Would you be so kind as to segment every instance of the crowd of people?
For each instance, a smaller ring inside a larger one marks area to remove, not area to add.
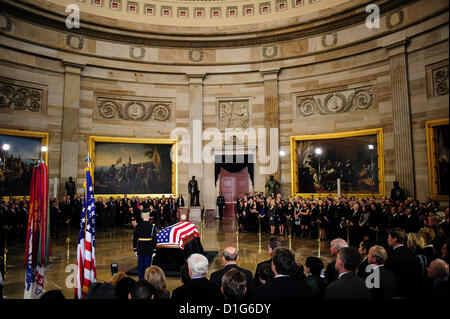
[[[314,298],[338,299],[381,298],[448,297],[448,236],[449,209],[440,210],[439,202],[428,198],[422,202],[409,198],[404,198],[404,193],[396,185],[389,198],[360,198],[328,195],[323,198],[303,198],[290,196],[284,201],[279,194],[266,197],[261,193],[243,194],[236,203],[236,217],[241,232],[262,232],[271,234],[269,249],[271,259],[259,264],[254,272],[237,267],[238,251],[231,246],[224,250],[222,260],[226,267],[207,278],[209,264],[207,258],[201,254],[192,254],[180,271],[183,285],[169,293],[163,270],[153,265],[146,269],[145,278],[137,281],[123,274],[118,274],[108,283],[97,283],[91,287],[87,298],[171,299],[177,302],[215,300],[256,300]],[[97,227],[106,230],[117,225],[128,225],[133,228],[140,223],[142,213],[150,213],[154,223],[161,229],[176,222],[178,208],[184,206],[183,196],[164,198],[146,199],[121,197],[107,200],[99,197],[96,202]],[[0,221],[2,230],[7,230],[9,245],[24,241],[29,204],[25,200],[1,201]],[[317,238],[330,240],[330,254],[335,257],[325,268],[322,259],[312,256],[308,257],[303,266],[296,262],[294,252],[284,247],[284,235],[293,235],[302,238]],[[63,225],[79,225],[83,199],[77,194],[74,199],[65,196],[61,201],[51,198],[50,215],[51,235],[56,239]]]
[[[424,271],[418,266],[420,257],[424,252],[415,250],[417,238],[411,239],[411,233],[407,237],[403,229],[395,228],[389,231],[388,247],[361,242],[359,249],[352,247],[342,238],[337,238],[330,242],[330,250],[335,259],[325,267],[321,258],[313,256],[306,258],[304,265],[298,263],[294,252],[286,247],[284,236],[272,236],[269,242],[268,251],[271,258],[258,264],[254,272],[238,266],[239,252],[235,247],[226,247],[222,254],[223,268],[212,273],[207,277],[209,265],[208,260],[203,254],[194,253],[189,256],[180,270],[180,286],[174,289],[171,293],[168,289],[167,281],[163,270],[154,264],[146,269],[144,278],[137,281],[123,273],[115,274],[109,282],[98,282],[91,286],[87,294],[87,299],[127,299],[170,300],[177,304],[219,302],[276,301],[306,299],[395,299],[416,298],[449,299],[448,274],[448,253],[435,254],[433,259],[428,260],[428,264]],[[48,292],[41,298],[64,298],[61,292]]]

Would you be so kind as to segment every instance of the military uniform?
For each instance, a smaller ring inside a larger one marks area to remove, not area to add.
[[[224,196],[220,195],[217,197],[216,204],[218,208],[220,221],[223,217],[223,209],[225,205],[225,200]]]
[[[143,221],[136,225],[133,237],[133,247],[134,251],[137,255],[138,259],[138,267],[139,279],[143,279],[146,269],[151,266],[153,251],[156,247],[156,229],[155,224],[153,224],[148,221]]]

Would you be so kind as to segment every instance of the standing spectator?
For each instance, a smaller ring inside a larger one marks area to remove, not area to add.
[[[388,243],[391,249],[386,265],[394,274],[397,280],[399,297],[413,297],[417,295],[418,282],[417,271],[417,259],[413,252],[411,251],[405,246],[406,242],[406,238],[404,230],[399,228],[394,228],[389,231],[388,239]]]
[[[325,289],[327,285],[326,280],[320,276],[324,268],[323,262],[320,258],[314,257],[308,257],[305,262],[305,268],[307,275],[305,280],[312,290],[313,298],[321,299],[323,298]]]
[[[434,247],[433,244],[435,237],[434,231],[430,228],[429,227],[425,227],[420,229],[418,233],[424,240],[425,246],[423,250],[423,254],[426,256],[428,263],[429,263],[438,257],[438,256]]]
[[[207,258],[201,254],[193,253],[187,260],[189,275],[191,279],[180,288],[177,294],[172,296],[172,300],[176,303],[194,302],[221,301],[223,300],[223,296],[220,291],[219,287],[206,278],[206,274],[208,273],[208,268],[209,264]]]
[[[397,296],[397,282],[394,273],[390,270],[384,266],[388,258],[387,250],[380,246],[376,245],[370,248],[368,256],[368,263],[372,266],[370,271],[375,272],[379,275],[375,276],[375,280],[377,281],[372,289],[372,294],[375,299],[391,299]],[[368,275],[371,273],[369,271]]]
[[[366,268],[369,263],[368,262],[368,256],[369,250],[372,246],[371,242],[367,240],[364,240],[360,243],[358,251],[360,253],[362,260],[359,266],[358,265],[357,273],[358,277],[365,279],[368,275],[367,271],[366,273]]]
[[[448,300],[450,296],[449,291],[448,277],[449,275],[449,265],[444,260],[440,259],[435,259],[430,265],[427,270],[428,277],[433,280],[433,287],[430,291],[427,296],[428,297],[434,300],[437,299]]]
[[[223,276],[221,280],[221,291],[227,301],[227,302],[240,301],[246,299],[247,286],[246,277],[243,273],[236,268],[232,268],[227,270]]]
[[[340,249],[337,256],[335,267],[339,274],[338,280],[328,286],[325,291],[325,299],[371,299],[372,297],[370,290],[367,287],[364,280],[356,276],[355,273],[356,269],[360,262],[361,256],[355,248],[345,247]]]
[[[222,262],[223,262],[225,266],[224,268],[215,272],[210,275],[210,281],[214,283],[220,288],[222,284],[222,278],[227,271],[234,268],[240,271],[245,276],[246,282],[246,287],[247,295],[251,296],[253,292],[254,287],[253,280],[253,276],[251,271],[241,268],[237,264],[239,257],[237,249],[234,247],[228,247],[223,250]]]
[[[304,299],[308,299],[312,297],[312,289],[308,286],[304,280],[301,281],[291,278],[290,274],[292,273],[295,266],[295,256],[289,249],[282,247],[276,247],[273,253],[271,266],[274,274],[274,279],[268,284],[255,288],[253,295],[253,299],[258,300],[283,300]]]
[[[396,202],[394,201],[399,201],[403,202],[405,199],[405,194],[404,190],[400,188],[398,180],[393,182],[394,187],[391,191],[391,195],[390,197],[391,201]]]
[[[334,260],[328,264],[326,269],[325,272],[325,279],[327,282],[327,284],[330,284],[336,280],[337,280],[339,275],[335,267],[336,261],[337,260]],[[347,242],[341,238],[337,238],[330,242],[330,251],[332,255],[333,256],[337,256],[339,250],[348,246]]]
[[[155,300],[166,300],[170,299],[170,292],[167,288],[167,284],[165,275],[163,271],[160,267],[156,266],[151,266],[145,270],[145,278],[152,286],[154,290],[155,294]]]

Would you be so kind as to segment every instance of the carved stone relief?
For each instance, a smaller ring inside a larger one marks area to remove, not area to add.
[[[245,129],[249,128],[249,123],[250,119],[249,112],[249,100],[222,100],[217,104],[219,105],[218,116],[218,126],[219,130],[223,131],[227,128],[238,128]]]
[[[47,87],[42,85],[23,82],[15,80],[0,79],[0,110],[4,109],[37,112],[44,112],[46,108],[47,94]]]
[[[352,110],[364,110],[370,108],[373,103],[373,91],[372,87],[361,88],[344,90],[336,92],[320,94],[301,96],[296,96],[296,102],[297,116],[305,117],[318,114],[325,115],[348,112]]]
[[[97,112],[96,113],[98,119],[114,120],[115,119],[137,121],[148,121],[152,120],[159,121],[170,121],[173,101],[167,100],[157,100],[149,98],[135,97],[131,96],[127,97],[123,96],[99,95],[95,94],[94,100]]]
[[[426,65],[427,85],[427,92],[429,98],[437,97],[449,94],[449,65],[448,60],[446,60],[430,65]]]

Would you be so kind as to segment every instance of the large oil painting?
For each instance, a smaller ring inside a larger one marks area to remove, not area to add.
[[[125,194],[142,195],[172,194],[176,194],[176,163],[171,161],[171,151],[173,146],[177,144],[175,140],[138,139],[112,138],[91,137],[90,145],[91,151],[90,151],[94,164],[94,191],[96,195],[121,195]]]
[[[47,164],[47,154],[41,154],[41,146],[48,146],[48,133],[37,132],[16,130],[0,129],[0,194],[0,198],[9,196],[16,197],[29,196],[33,168],[42,156]]]
[[[450,193],[449,180],[450,180],[449,169],[450,136],[449,125],[449,118],[426,122],[427,144],[429,175],[429,182],[430,194],[433,199],[443,200],[447,200]]]
[[[368,130],[316,135],[296,136],[291,137],[292,171],[292,193],[298,196],[322,196],[340,193],[346,196],[370,196],[379,197],[385,194],[382,129]]]

